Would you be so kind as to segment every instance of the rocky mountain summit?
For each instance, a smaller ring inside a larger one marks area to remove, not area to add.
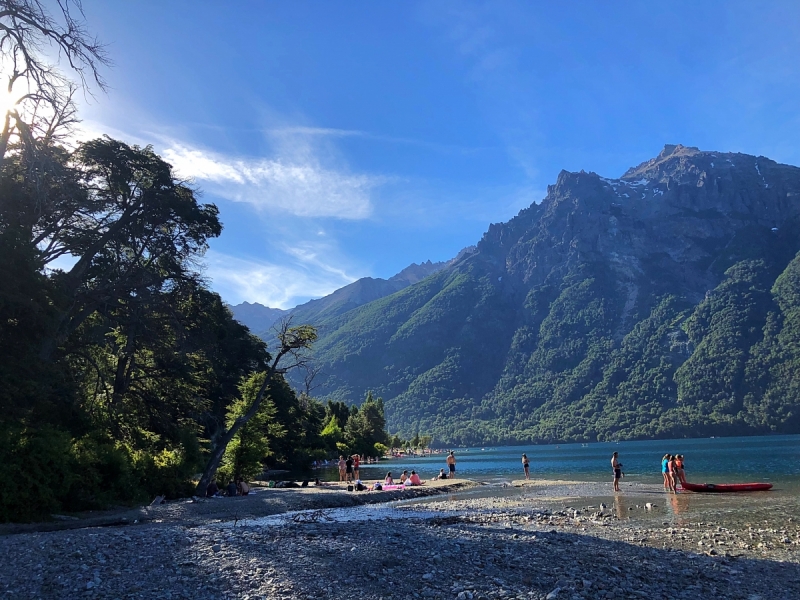
[[[395,293],[318,320],[321,335],[317,350],[322,395],[356,402],[368,388],[385,398],[389,425],[407,435],[423,430],[448,443],[482,443],[527,440],[585,440],[800,430],[798,383],[782,373],[800,362],[792,337],[799,316],[797,291],[800,241],[800,169],[760,157],[669,145],[656,157],[630,169],[617,180],[591,173],[562,171],[544,198],[506,223],[492,224],[474,249],[426,278]]]

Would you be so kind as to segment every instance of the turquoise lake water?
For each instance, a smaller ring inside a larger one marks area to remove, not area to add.
[[[611,478],[610,461],[612,452],[617,451],[627,480],[648,483],[661,483],[660,462],[665,453],[685,455],[687,480],[699,483],[749,482],[766,481],[787,488],[800,489],[800,435],[737,437],[547,445],[525,445],[517,446],[455,449],[458,477],[488,482],[499,482],[522,479],[521,454],[526,453],[531,463],[531,478],[591,481],[605,481]],[[431,478],[445,467],[446,453],[421,458],[395,459],[361,467],[361,478],[365,480],[381,479],[389,470],[397,478],[404,469],[418,471],[423,478]],[[334,468],[318,470],[322,479],[338,480],[338,470]]]

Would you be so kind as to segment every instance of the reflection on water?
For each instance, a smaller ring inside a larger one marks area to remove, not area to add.
[[[627,510],[629,506],[624,496],[620,492],[614,496],[614,508],[617,518],[624,519],[629,518]]]
[[[670,511],[672,515],[672,523],[676,526],[682,527],[688,524],[687,518],[690,499],[688,494],[679,493],[675,493],[671,494],[667,494],[668,498],[667,507]]]

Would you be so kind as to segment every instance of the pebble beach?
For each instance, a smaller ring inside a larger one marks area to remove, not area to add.
[[[619,495],[609,494],[609,484],[543,481],[517,482],[503,488],[483,486],[467,481],[444,481],[403,492],[348,492],[336,485],[321,489],[260,490],[248,498],[183,501],[120,513],[5,530],[0,547],[0,592],[9,597],[64,598],[326,598],[557,599],[698,598],[787,599],[800,597],[800,527],[794,517],[794,500],[779,495],[720,500],[725,508],[715,513],[713,499],[680,511],[671,497],[653,485],[627,485]]]

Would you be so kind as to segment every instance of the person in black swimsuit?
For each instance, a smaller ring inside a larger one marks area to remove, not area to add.
[[[611,461],[611,465],[613,470],[613,487],[615,492],[619,492],[619,480],[622,474],[622,466],[618,459],[618,452],[613,452]]]
[[[526,480],[530,479],[529,465],[529,461],[527,456],[524,452],[522,455],[522,463]]]
[[[345,462],[345,479],[347,483],[353,481],[353,460],[352,456],[348,456]]]

